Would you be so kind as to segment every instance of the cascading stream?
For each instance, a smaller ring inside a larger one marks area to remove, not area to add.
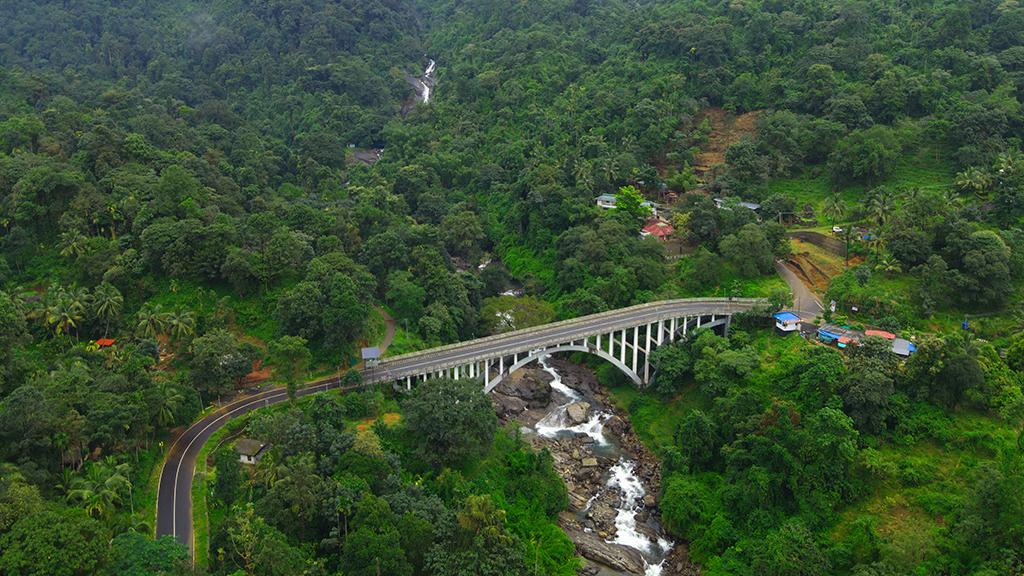
[[[616,532],[610,543],[633,548],[641,552],[646,565],[645,576],[660,576],[665,559],[674,544],[663,538],[654,539],[638,530],[636,517],[642,506],[646,491],[642,482],[634,472],[635,464],[632,460],[621,458],[609,471],[606,487],[619,493],[620,501],[615,520]],[[586,433],[599,446],[609,447],[610,443],[603,433],[603,422],[613,415],[596,409],[585,423],[570,426],[567,414],[569,406],[585,399],[580,393],[564,384],[560,374],[546,362],[546,357],[539,360],[543,370],[553,377],[549,387],[566,399],[537,422],[535,429],[538,435],[550,438]],[[593,495],[587,504],[587,508],[599,495]]]
[[[427,67],[420,81],[421,89],[421,97],[424,104],[429,103],[433,81],[433,75],[436,65],[434,60],[430,59]]]

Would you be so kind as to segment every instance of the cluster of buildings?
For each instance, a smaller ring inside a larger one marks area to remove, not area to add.
[[[640,233],[640,237],[653,237],[661,241],[667,241],[674,235],[675,231],[672,225],[662,214],[662,206],[656,203],[648,200],[641,203],[641,206],[648,208],[652,216],[645,224]],[[611,194],[602,194],[596,198],[596,205],[601,208],[606,210],[616,208],[616,197]]]
[[[791,312],[783,312],[774,314],[776,330],[783,334],[798,332],[808,338],[812,337],[822,344],[833,346],[842,349],[857,345],[866,337],[879,337],[889,341],[891,345],[891,351],[895,354],[902,357],[908,357],[916,351],[916,345],[908,340],[899,337],[893,333],[881,330],[870,329],[862,331],[852,329],[848,326],[841,326],[830,324],[817,325],[803,322],[799,316]]]
[[[662,206],[648,199],[640,204],[649,209],[652,216],[645,224],[641,231],[641,237],[653,237],[665,242],[674,235],[674,227],[662,213]],[[715,205],[718,209],[731,210],[733,206],[745,208],[757,213],[761,209],[761,205],[752,202],[740,201],[734,202],[721,198],[713,198]],[[596,206],[606,210],[615,209],[617,204],[616,195],[605,193],[595,198]]]

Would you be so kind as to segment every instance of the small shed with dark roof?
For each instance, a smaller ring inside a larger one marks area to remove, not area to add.
[[[240,461],[245,464],[255,464],[260,460],[268,445],[261,441],[253,439],[241,438],[235,442],[235,448],[239,455]]]

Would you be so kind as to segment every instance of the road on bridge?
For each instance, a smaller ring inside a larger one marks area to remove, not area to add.
[[[385,359],[367,377],[372,381],[400,380],[406,377],[467,364],[500,355],[520,354],[555,343],[582,339],[586,337],[674,318],[719,315],[723,316],[750,310],[764,301],[760,299],[693,298],[655,302],[506,333]]]

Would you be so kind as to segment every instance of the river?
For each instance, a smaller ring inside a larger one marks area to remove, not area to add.
[[[658,462],[637,439],[624,415],[616,413],[599,387],[592,371],[559,359],[543,358],[538,369],[526,368],[495,390],[500,414],[521,424],[524,435],[536,448],[546,447],[552,454],[556,469],[565,481],[570,494],[570,509],[560,517],[559,523],[586,561],[583,573],[598,576],[667,576],[680,573],[674,569],[677,557],[685,558],[685,546],[678,550],[660,526],[656,497],[660,487],[660,472]]]

